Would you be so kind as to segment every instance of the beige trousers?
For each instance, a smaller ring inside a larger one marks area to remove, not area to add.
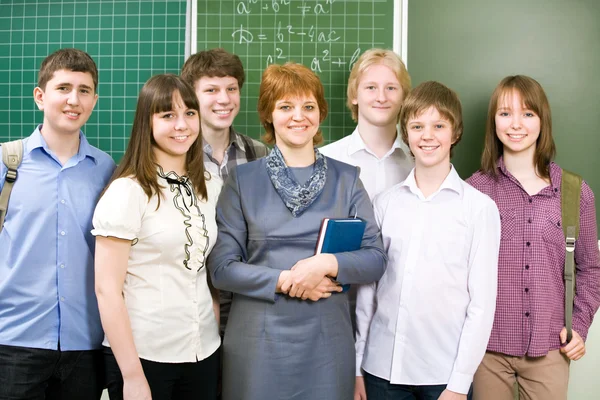
[[[474,377],[473,388],[473,400],[511,400],[515,398],[522,400],[566,400],[569,376],[569,359],[557,350],[552,350],[546,356],[538,357],[515,357],[487,351]],[[518,389],[518,398],[514,395]]]

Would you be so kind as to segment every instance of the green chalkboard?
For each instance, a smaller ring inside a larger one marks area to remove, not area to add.
[[[0,8],[0,142],[28,136],[44,118],[33,102],[33,90],[36,85],[39,66],[46,56],[59,48],[76,47],[89,53],[96,62],[99,70],[99,99],[95,111],[83,129],[92,144],[108,152],[118,161],[122,156],[129,138],[138,94],[143,83],[152,75],[165,72],[178,73],[184,60],[186,1],[120,0],[81,0],[68,2],[51,0],[21,0],[7,1],[1,0]]]
[[[325,142],[333,141],[351,133],[355,126],[345,105],[347,81],[351,67],[361,53],[372,47],[393,48],[393,0],[197,0],[198,11],[197,20],[197,51],[218,47],[222,47],[240,56],[245,67],[247,79],[242,91],[241,111],[234,123],[238,130],[258,139],[263,133],[256,112],[259,85],[264,68],[271,63],[283,63],[290,61],[302,63],[317,72],[324,84],[329,106],[329,115],[323,126]]]
[[[553,134],[557,147],[557,161],[562,167],[581,174],[590,185],[596,196],[596,211],[600,216],[600,136],[597,131],[600,126],[600,113],[598,107],[600,52],[600,3],[595,0],[580,0],[572,2],[557,0],[508,0],[501,2],[493,0],[463,0],[455,1],[420,0],[409,2],[408,19],[408,68],[414,85],[427,80],[439,80],[457,91],[463,103],[465,128],[463,139],[456,149],[453,162],[461,176],[466,178],[479,168],[488,103],[494,88],[504,76],[518,74],[528,75],[539,81],[548,95],[553,115]]]

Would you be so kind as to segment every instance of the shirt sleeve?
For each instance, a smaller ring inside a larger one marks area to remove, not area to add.
[[[594,316],[600,305],[600,258],[599,254],[594,194],[585,182],[582,187],[580,206],[580,233],[575,248],[575,258],[577,266],[576,279],[576,292],[573,311],[573,328],[585,341]]]
[[[334,255],[338,262],[338,273],[336,280],[343,284],[368,284],[379,280],[384,273],[387,261],[387,257],[383,249],[381,234],[374,217],[373,207],[368,195],[359,178],[359,170],[356,168],[354,185],[351,200],[351,209],[348,210],[349,214],[354,214],[353,210],[366,222],[366,226],[362,241],[360,250],[348,252],[335,253]]]
[[[94,212],[92,223],[94,228],[91,232],[94,236],[116,237],[120,239],[131,240],[137,238],[140,230],[145,209],[148,202],[148,198],[141,187],[133,180],[129,178],[119,178],[111,183],[99,201]]]
[[[377,283],[359,285],[357,289],[356,312],[356,339],[355,343],[356,359],[356,376],[363,376],[362,365],[370,325],[376,309],[376,293]],[[377,226],[381,228],[381,217],[383,213],[381,210],[381,195],[374,198],[374,213]]]
[[[485,206],[473,220],[472,240],[469,255],[469,266],[468,289],[470,296],[470,301],[466,313],[466,317],[460,338],[457,356],[454,363],[452,372],[447,386],[448,390],[464,394],[468,393],[475,372],[484,356],[491,332],[493,323],[496,303],[498,259],[501,233],[499,213],[495,204],[489,198]]]
[[[218,232],[218,240],[209,256],[207,265],[210,272],[213,285],[217,288],[251,297],[263,299],[274,303],[277,297],[275,292],[281,270],[248,263],[247,240],[248,234],[246,221],[242,209],[243,200],[240,194],[236,168],[234,169],[227,179],[220,194],[216,209]]]

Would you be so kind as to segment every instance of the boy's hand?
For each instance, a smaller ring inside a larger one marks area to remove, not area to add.
[[[571,360],[575,361],[578,360],[584,356],[586,352],[585,343],[579,334],[574,330],[572,330],[573,335],[571,341],[566,345],[567,336],[567,332],[566,327],[563,327],[560,333],[560,341],[565,345],[559,349],[564,354]]]
[[[467,399],[467,395],[454,392],[447,389],[446,388],[438,398],[438,400],[465,400]]]

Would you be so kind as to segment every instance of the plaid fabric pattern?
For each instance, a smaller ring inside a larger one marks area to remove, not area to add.
[[[495,319],[487,350],[509,355],[539,357],[561,346],[559,334],[564,325],[564,304],[565,290],[563,278],[565,255],[565,245],[561,222],[561,168],[555,163],[550,164],[550,185],[533,196],[528,195],[521,185],[507,170],[501,157],[498,163],[499,175],[497,180],[478,171],[466,181],[490,197],[496,202],[500,212],[502,229],[498,271],[498,292]],[[575,258],[577,263],[576,290],[573,317],[573,328],[585,340],[594,315],[600,304],[600,259],[597,238],[596,216],[593,193],[585,181],[582,187],[580,207],[580,235],[575,247]]]
[[[206,157],[204,163],[208,162],[212,163],[214,168],[209,169],[212,171],[217,171],[220,178],[224,181],[228,178],[229,172],[237,166],[265,156],[269,153],[269,148],[264,144],[251,138],[251,142],[253,146],[255,157],[251,159],[248,159],[245,144],[241,136],[242,134],[230,127],[230,144],[225,153],[222,163],[220,165],[212,156],[212,147],[205,140],[203,149]]]

